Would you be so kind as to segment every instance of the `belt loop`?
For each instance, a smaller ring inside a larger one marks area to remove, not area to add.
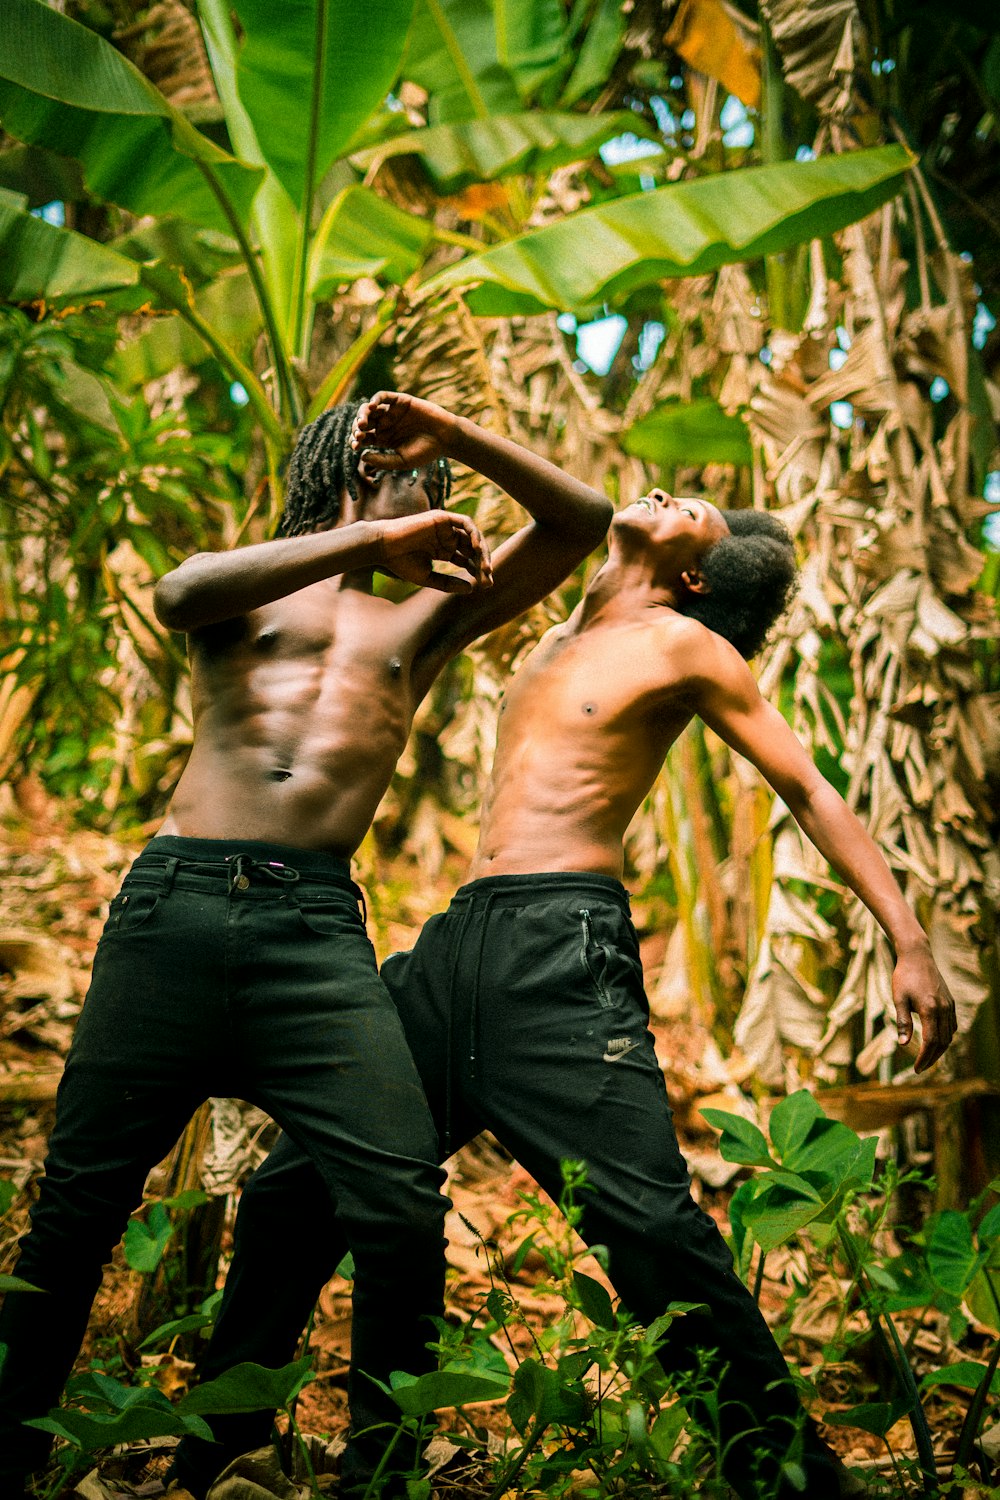
[[[357,886],[357,898],[359,902],[364,926],[367,928],[368,916],[365,896],[363,890]]]
[[[166,856],[161,875],[161,896],[169,895],[172,890],[177,869],[180,862],[177,856]]]

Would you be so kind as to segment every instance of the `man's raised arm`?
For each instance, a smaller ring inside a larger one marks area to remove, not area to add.
[[[509,620],[550,593],[604,539],[614,510],[607,497],[533,452],[435,404],[399,393],[380,392],[361,407],[353,429],[351,444],[369,470],[418,468],[441,456],[453,459],[479,472],[500,487],[528,512],[531,522],[498,548],[493,559],[493,588],[464,600],[425,604],[433,618],[430,677],[447,658],[484,633]]]
[[[309,534],[241,547],[228,552],[196,554],[159,580],[153,603],[159,620],[171,630],[189,632],[236,618],[326,578],[354,570],[385,569],[448,593],[468,592],[489,581],[489,554],[474,523],[462,514],[435,512],[387,520],[359,521]],[[434,573],[433,560],[449,561],[465,569],[468,578]]]
[[[892,989],[901,1046],[911,1040],[914,1011],[921,1021],[921,1044],[915,1067],[918,1072],[930,1066],[948,1047],[957,1029],[954,1002],[934,960],[927,939],[886,862],[864,826],[816,767],[779,712],[761,698],[750,670],[736,651],[723,639],[708,632],[707,650],[700,653],[691,704],[707,725],[760,770],[824,858],[871,911],[887,935],[897,956]]]

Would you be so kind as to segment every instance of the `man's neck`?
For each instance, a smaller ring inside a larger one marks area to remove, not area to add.
[[[581,627],[637,620],[646,617],[650,612],[665,608],[676,611],[678,607],[678,590],[655,576],[645,559],[629,559],[612,555],[592,579],[579,606],[579,623]]]

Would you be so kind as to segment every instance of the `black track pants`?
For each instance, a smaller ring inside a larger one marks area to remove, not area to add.
[[[157,837],[139,857],[115,899],[97,951],[91,985],[61,1082],[45,1174],[16,1272],[48,1294],[8,1293],[0,1318],[0,1340],[9,1346],[0,1381],[0,1485],[43,1464],[51,1438],[20,1423],[56,1404],[81,1342],[102,1269],[141,1196],[148,1171],[168,1152],[194,1110],[210,1095],[241,1096],[269,1112],[309,1170],[322,1211],[313,1219],[294,1196],[282,1225],[270,1226],[263,1251],[269,1260],[281,1235],[268,1296],[277,1298],[294,1278],[298,1248],[334,1266],[349,1243],[356,1263],[351,1401],[354,1427],[385,1420],[395,1409],[366,1376],[427,1368],[428,1317],[441,1312],[444,1268],[442,1173],[437,1135],[394,1005],[380,979],[346,862],[319,853],[256,843]],[[319,1250],[314,1239],[325,1232],[333,1237]]]
[[[694,1203],[649,1030],[638,945],[623,887],[605,876],[541,874],[522,877],[487,877],[460,889],[447,912],[428,921],[412,953],[389,957],[381,972],[398,1008],[447,1153],[487,1127],[554,1198],[561,1192],[561,1160],[582,1158],[588,1170],[582,1238],[608,1246],[611,1280],[627,1308],[644,1323],[650,1323],[671,1302],[705,1303],[710,1311],[676,1319],[662,1361],[672,1371],[693,1369],[699,1349],[717,1351],[728,1479],[746,1494],[755,1447],[784,1453],[801,1410],[786,1365],[714,1222]],[[334,1224],[313,1220],[314,1233],[299,1243],[293,1273],[274,1278],[277,1228],[318,1201],[314,1169],[292,1142],[282,1139],[244,1189],[237,1221],[236,1252],[209,1357],[210,1373],[239,1358],[278,1364],[288,1359],[320,1288],[335,1267]],[[839,1493],[827,1453],[809,1425],[806,1440],[810,1500]],[[266,1441],[268,1415],[258,1418],[257,1440]],[[196,1455],[198,1445],[186,1439],[181,1457]]]

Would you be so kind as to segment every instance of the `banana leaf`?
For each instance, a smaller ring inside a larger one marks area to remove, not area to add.
[[[599,0],[596,12],[587,29],[570,77],[560,96],[559,103],[564,107],[568,107],[595,89],[604,87],[622,46],[624,27],[624,17],[620,0]],[[634,121],[631,128],[636,130]]]
[[[87,190],[102,201],[111,202],[138,214],[172,215],[223,231],[231,226],[216,194],[221,193],[244,222],[263,172],[234,158],[197,131],[128,60],[98,35],[38,0],[4,0],[4,44],[0,54],[0,124],[14,138],[79,162]]]
[[[418,155],[438,192],[454,194],[471,183],[489,181],[513,173],[540,173],[593,156],[606,141],[626,132],[655,138],[655,130],[629,111],[593,115],[532,111],[449,125],[441,125],[410,131],[353,155],[352,161],[362,169],[394,155]]]
[[[367,188],[353,185],[338,194],[325,214],[313,248],[310,273],[310,293],[316,301],[330,296],[340,284],[367,275],[399,284],[406,280],[421,263],[434,236],[434,224],[426,219],[406,213]]]
[[[414,0],[293,0],[276,10],[271,0],[234,0],[244,36],[237,69],[239,95],[251,121],[264,158],[299,208],[367,117],[378,107],[398,74]]]
[[[0,296],[9,302],[51,301],[69,297],[99,297],[111,292],[139,287],[141,267],[102,244],[77,233],[51,225],[25,211],[24,200],[0,189]]]
[[[514,79],[522,98],[526,101],[550,78],[564,69],[566,60],[567,27],[565,13],[561,0],[493,0],[498,60]]]
[[[403,75],[428,91],[430,124],[455,122],[519,112],[523,104],[515,79],[499,60],[493,8],[488,0],[417,0],[403,66]]]
[[[887,146],[804,162],[790,162],[716,175],[643,193],[591,208],[458,263],[432,278],[435,289],[479,283],[467,300],[472,311],[481,316],[528,314],[552,308],[588,317],[604,304],[615,304],[637,288],[667,278],[702,274],[727,263],[754,259],[833,232],[869,214],[899,191],[912,158],[902,146]]]
[[[710,398],[690,402],[672,401],[655,409],[622,436],[622,445],[627,451],[640,458],[665,467],[681,464],[700,465],[712,463],[749,464],[752,460],[752,450],[747,427],[740,417],[728,415]]]

